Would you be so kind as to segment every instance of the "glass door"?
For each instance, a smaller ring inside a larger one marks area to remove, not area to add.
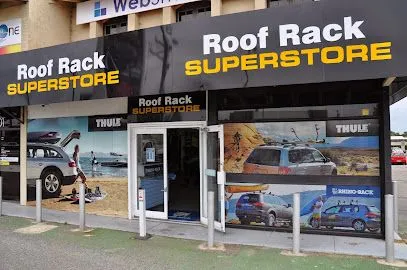
[[[204,143],[205,148],[204,155],[205,169],[203,190],[204,204],[205,210],[201,217],[202,223],[207,224],[207,195],[208,191],[214,191],[215,195],[215,228],[220,231],[225,232],[225,192],[224,187],[225,183],[224,160],[224,136],[222,124],[217,126],[210,126],[207,128]]]
[[[168,219],[168,189],[167,154],[167,135],[166,129],[160,128],[150,128],[146,129],[138,128],[135,131],[135,139],[136,151],[135,160],[137,164],[135,167],[137,180],[136,189],[142,188],[145,189],[145,202],[147,211],[146,216],[150,218]],[[139,215],[139,206],[138,197],[136,197],[136,215]]]

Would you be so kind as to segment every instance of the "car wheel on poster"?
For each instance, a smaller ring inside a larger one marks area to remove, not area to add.
[[[364,221],[360,220],[356,220],[353,222],[353,226],[352,227],[356,230],[354,231],[360,232],[364,232],[366,228],[366,225]]]
[[[273,227],[275,224],[276,217],[275,216],[273,213],[269,213],[268,217],[267,218],[265,224],[266,222],[266,226],[271,227]]]
[[[58,197],[59,196],[61,192],[62,178],[62,174],[59,170],[55,169],[48,169],[43,172],[41,176],[43,189],[43,197],[46,198]]]

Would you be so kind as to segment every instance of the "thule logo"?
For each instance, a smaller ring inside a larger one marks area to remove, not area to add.
[[[115,127],[120,127],[121,125],[121,118],[111,118],[109,119],[96,119],[97,128]]]
[[[337,133],[341,134],[342,133],[368,133],[369,131],[369,124],[348,124],[346,125],[336,125],[336,127]]]

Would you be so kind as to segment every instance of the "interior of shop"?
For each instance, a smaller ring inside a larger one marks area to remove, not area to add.
[[[3,178],[3,198],[11,200],[19,200],[20,186],[20,123],[18,119],[20,116],[20,107],[13,107],[15,108],[3,109],[0,110],[0,174]]]
[[[199,150],[199,129],[168,129],[167,133],[168,149],[167,153],[168,159],[168,172],[176,175],[175,181],[168,181],[169,186],[168,218],[173,219],[187,221],[200,221],[200,175]]]

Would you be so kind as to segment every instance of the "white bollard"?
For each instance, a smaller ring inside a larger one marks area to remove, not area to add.
[[[399,220],[399,216],[398,199],[398,183],[397,181],[393,181],[393,186],[394,204],[394,230],[397,234],[398,232]]]
[[[297,256],[300,252],[300,194],[296,192],[293,196],[293,254]]]
[[[214,214],[215,206],[214,199],[215,201],[214,195],[214,191],[209,191],[208,194],[208,212],[207,210],[208,218],[208,248],[213,248],[214,246]]]
[[[85,230],[85,187],[84,183],[80,183],[79,186],[79,222],[80,230],[83,231]]]
[[[385,196],[385,231],[386,253],[386,262],[389,263],[394,263],[395,258],[394,255],[394,223],[393,225],[394,219],[394,206],[393,208],[394,200],[393,195],[389,194],[388,194],[386,195]]]
[[[3,180],[1,176],[0,177],[0,216],[2,216],[2,181],[3,183],[2,179]]]
[[[146,228],[146,213],[145,194],[145,190],[143,189],[139,189],[138,192],[139,210],[140,210],[139,221],[139,237],[141,238],[145,238],[147,237]]]
[[[42,181],[41,179],[37,179],[36,182],[36,222],[38,223],[42,222]]]

